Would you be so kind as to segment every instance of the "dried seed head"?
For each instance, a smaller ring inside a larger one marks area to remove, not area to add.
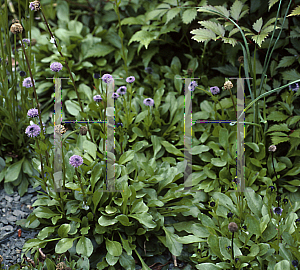
[[[224,84],[224,89],[231,89],[233,86],[232,82],[228,80],[228,82],[227,80]]]
[[[57,133],[61,133],[61,135],[67,132],[66,131],[66,130],[64,126],[60,125],[56,125],[55,128],[55,132]]]
[[[87,127],[86,126],[82,126],[81,128],[80,126],[80,134],[82,135],[86,135],[87,133]]]
[[[63,262],[61,262],[56,265],[56,270],[65,270],[66,268],[66,264]]]
[[[187,71],[188,75],[191,76],[193,72],[193,69],[191,68],[190,67]]]
[[[22,25],[19,23],[19,20],[13,20],[13,24],[11,25],[10,30],[13,34],[22,33],[23,29]]]
[[[271,145],[268,150],[272,152],[275,152],[277,148],[276,147],[275,145]]]
[[[238,227],[236,223],[235,222],[231,222],[230,224],[229,222],[228,228],[231,233],[232,231],[232,233],[237,231],[238,229]]]
[[[238,59],[239,64],[240,63],[244,63],[244,56],[240,56]]]

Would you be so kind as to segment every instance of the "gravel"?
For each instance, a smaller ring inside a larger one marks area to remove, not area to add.
[[[27,218],[34,208],[30,210],[28,206],[31,206],[36,200],[38,195],[37,190],[42,191],[42,189],[40,186],[35,189],[29,187],[27,192],[21,198],[17,191],[10,195],[5,192],[3,182],[0,185],[0,254],[3,258],[2,266],[3,264],[5,266],[1,269],[7,269],[12,265],[17,263],[20,264],[23,256],[22,252],[22,248],[25,242],[29,239],[33,239],[37,234],[39,230],[31,229],[24,229],[20,226],[16,225],[16,221]],[[21,231],[21,235],[19,238],[18,233],[19,228]]]

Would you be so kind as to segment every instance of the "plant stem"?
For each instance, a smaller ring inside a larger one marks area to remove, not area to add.
[[[276,189],[277,193],[277,196],[279,196],[279,180],[277,176],[276,169],[275,171],[273,156],[273,151],[271,154],[272,162],[274,173],[276,177],[277,181],[276,183],[277,187],[277,191]],[[279,199],[278,201],[278,208],[279,206]]]
[[[86,202],[86,194],[85,194],[81,179],[78,172],[77,168],[75,168],[76,173],[78,178],[78,180],[80,183],[81,188],[84,198],[84,202]]]
[[[234,232],[232,232],[232,239],[231,244],[232,256],[232,260],[234,260],[234,250],[233,246],[234,236]]]
[[[237,112],[236,107],[233,96],[230,88],[229,90],[230,94],[233,104],[233,106],[235,111],[236,119],[237,117]]]

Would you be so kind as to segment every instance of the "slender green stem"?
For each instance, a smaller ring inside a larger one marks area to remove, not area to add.
[[[275,176],[277,180],[276,184],[277,186],[277,190],[276,193],[277,191],[277,196],[279,196],[279,179],[278,179],[274,164],[274,160],[273,153],[272,151],[271,155],[273,168]],[[279,206],[279,199],[278,201],[278,208]]]
[[[232,239],[231,244],[232,258],[233,261],[234,259],[234,249],[233,245],[234,237],[234,232],[232,232],[232,237],[231,241]]]
[[[75,168],[76,173],[78,180],[80,183],[81,189],[83,194],[84,200],[85,203],[86,201],[86,196],[82,182],[79,174],[77,168]]]

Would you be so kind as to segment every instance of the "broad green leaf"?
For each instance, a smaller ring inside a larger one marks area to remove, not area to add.
[[[144,119],[148,114],[148,110],[144,111],[143,111],[137,115],[135,119],[135,123],[138,123]]]
[[[274,270],[282,270],[291,269],[291,265],[289,261],[287,260],[282,260],[276,264]]]
[[[248,214],[245,219],[245,221],[248,231],[253,234],[257,237],[261,235],[260,226],[260,222],[253,216]]]
[[[137,41],[144,45],[147,50],[148,48],[148,46],[152,40],[156,39],[157,35],[156,33],[150,32],[146,30],[142,30],[138,31],[133,35],[129,41],[128,45],[130,45],[132,42]]]
[[[50,218],[58,215],[59,214],[55,213],[47,207],[39,207],[35,209],[34,209],[33,213],[39,218]]]
[[[212,164],[217,167],[224,167],[227,163],[227,161],[223,161],[219,158],[212,158],[211,163]]]
[[[277,67],[276,68],[276,69],[280,68],[284,67],[282,68],[290,66],[296,61],[296,57],[294,56],[283,56],[280,61]]]
[[[42,229],[38,234],[37,238],[43,240],[48,237],[55,231],[55,227],[46,227]]]
[[[129,219],[126,215],[122,214],[115,217],[115,219],[116,219],[124,226],[131,226],[132,224],[132,222],[129,222]]]
[[[285,121],[289,116],[286,115],[280,111],[276,111],[278,110],[272,112],[267,116],[267,120],[270,120],[278,122],[283,121]]]
[[[282,124],[276,125],[272,125],[267,131],[267,133],[273,131],[282,131],[282,132],[286,131],[290,131],[290,129],[286,126],[288,125],[284,123]]]
[[[277,137],[273,136],[271,137],[272,143],[272,144],[277,145],[281,143],[289,141],[289,138],[281,137]]]
[[[78,114],[81,110],[80,105],[79,107],[78,101],[76,101],[66,100],[65,103],[66,108],[69,113],[73,116],[77,116]]]
[[[230,11],[231,16],[234,20],[238,21],[240,17],[241,12],[243,7],[243,3],[241,1],[237,0],[232,4]]]
[[[24,159],[26,158],[24,157],[19,161],[9,166],[6,171],[5,176],[5,183],[12,182],[17,179],[20,173]]]
[[[135,270],[135,261],[133,257],[129,255],[125,252],[123,251],[121,255],[120,256],[119,261],[121,265],[124,269],[131,270]]]
[[[95,161],[96,157],[97,147],[94,143],[87,140],[86,139],[83,143],[83,149],[86,150],[89,155],[91,155],[91,156]]]
[[[57,17],[59,20],[68,22],[69,20],[69,4],[65,1],[58,1],[56,8],[56,13]]]
[[[125,18],[121,21],[121,25],[144,25],[145,17],[145,15],[140,15],[136,17],[133,17]]]
[[[93,246],[92,241],[88,238],[84,237],[86,236],[81,236],[76,246],[76,251],[77,253],[87,257],[90,257],[92,255],[93,251]]]
[[[23,163],[22,166],[22,171],[30,176],[33,176],[33,171],[32,166],[28,159],[26,158],[25,158]],[[1,183],[1,178],[0,181]]]
[[[180,7],[177,7],[170,9],[167,14],[166,24],[170,21],[177,16],[177,15],[181,10],[181,8]]]
[[[188,24],[192,22],[196,17],[197,16],[197,12],[196,8],[189,8],[184,11],[182,16],[182,20],[184,24]]]
[[[196,264],[196,268],[199,270],[219,270],[224,268],[220,266],[220,267],[215,264],[211,263],[202,263],[197,265]]]
[[[220,71],[221,73],[225,75],[234,76],[238,75],[238,71],[237,67],[230,65],[226,65],[222,67],[216,67],[211,69],[214,69]]]
[[[300,166],[296,166],[294,167],[290,170],[284,175],[282,176],[289,176],[287,175],[291,176],[298,175],[300,172]]]
[[[204,145],[199,145],[192,147],[192,148],[190,152],[193,155],[197,155],[202,153],[205,152],[209,151],[210,148],[208,146]]]
[[[254,26],[252,26],[255,31],[259,33],[260,32],[262,28],[263,20],[262,18],[258,19],[253,25]]]
[[[70,31],[73,31],[77,33],[77,34],[81,34],[80,33],[83,27],[83,24],[81,22],[73,20],[72,20],[68,23],[68,27]]]
[[[181,64],[180,59],[176,56],[174,56],[171,62],[171,70],[172,70],[174,74],[180,74],[181,70]]]
[[[105,216],[101,216],[98,220],[99,225],[103,226],[104,227],[112,225],[118,222],[117,219],[114,218],[112,219]]]
[[[223,37],[225,33],[224,25],[223,27],[221,24],[210,21],[200,21],[200,24],[207,29],[211,30],[213,32],[217,35]]]
[[[154,228],[158,225],[152,220],[151,214],[150,216],[149,214],[144,212],[145,213],[140,213],[136,214],[128,215],[128,217],[131,217],[137,220],[142,224],[149,228]]]
[[[58,231],[58,235],[62,238],[66,238],[68,234],[68,231],[69,233],[71,227],[70,224],[63,224],[59,227]]]
[[[55,248],[55,252],[61,254],[61,253],[65,253],[67,251],[71,248],[72,248],[73,244],[73,241],[76,239],[74,238],[65,238],[61,239],[56,245]]]
[[[169,143],[170,142],[165,141],[161,141],[161,143],[165,148],[167,152],[174,154],[174,155],[183,157],[184,155],[181,151],[177,149],[174,145]]]
[[[225,43],[231,44],[233,47],[238,43],[236,39],[232,38],[222,37],[222,41]]]
[[[119,257],[122,253],[122,246],[119,242],[115,241],[112,241],[107,238],[105,239],[106,247],[106,248],[108,252],[109,253],[113,256]]]
[[[228,143],[228,130],[224,128],[221,128],[219,131],[219,142],[224,149],[227,149]]]
[[[165,243],[166,246],[172,254],[176,256],[180,256],[183,246],[183,244],[178,242],[177,240],[178,236],[175,234],[174,233],[174,228],[172,227],[166,227],[164,226],[162,227],[165,232],[166,235],[165,240],[166,240]]]
[[[158,155],[157,154],[160,150],[161,149],[160,138],[154,135],[151,135],[151,141],[153,145],[154,156]]]
[[[191,38],[195,40],[198,42],[201,42],[213,40],[215,41],[217,38],[216,34],[210,30],[208,29],[197,29],[193,30],[189,33],[196,35]]]
[[[283,76],[283,80],[293,81],[298,80],[299,80],[300,76],[300,73],[298,72],[294,69],[290,70],[289,70],[281,72],[282,76]]]
[[[119,160],[119,164],[121,165],[125,164],[125,163],[130,161],[134,158],[135,152],[134,150],[129,150],[124,153],[122,155]]]
[[[152,47],[146,50],[142,53],[142,60],[145,67],[148,67],[149,63],[153,56],[159,52],[159,47]],[[155,105],[157,105],[156,102]]]
[[[262,216],[261,212],[262,206],[262,200],[261,196],[251,191],[253,190],[248,188],[249,192],[245,192],[245,196],[247,201],[247,203],[250,209],[254,214],[256,216],[260,218]]]
[[[213,253],[217,255],[219,258],[219,259],[223,260],[223,257],[220,251],[219,242],[219,240],[217,236],[215,235],[210,234],[207,240],[207,242]]]
[[[246,142],[245,141],[245,145],[249,146],[253,151],[254,149],[254,152],[258,153],[259,151],[259,147],[256,143]]]

